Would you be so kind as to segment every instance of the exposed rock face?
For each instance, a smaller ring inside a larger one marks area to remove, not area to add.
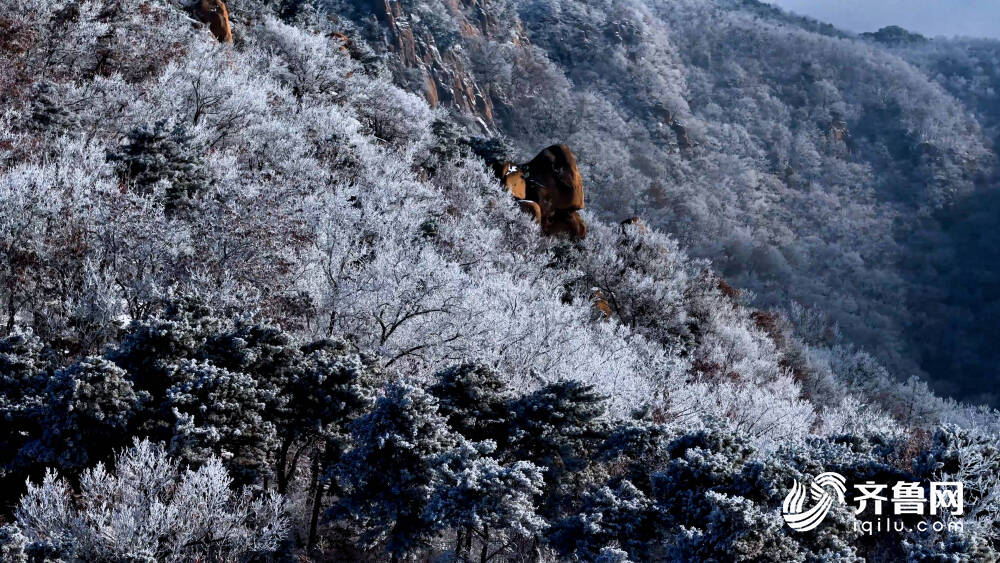
[[[498,174],[507,190],[515,199],[522,200],[527,199],[527,186],[523,172],[511,163],[503,163]]]
[[[535,202],[521,199],[517,202],[521,211],[532,215],[536,223],[542,223],[542,214],[541,207]]]
[[[200,0],[200,3],[194,6],[193,13],[198,20],[208,25],[211,32],[220,42],[227,43],[231,43],[233,39],[230,23],[228,9],[222,0]]]
[[[522,166],[527,184],[526,199],[539,202],[547,216],[554,211],[572,212],[584,208],[584,197],[582,179],[578,169],[574,155],[566,145],[553,145],[540,152],[535,158]]]
[[[417,24],[420,20],[408,14],[399,0],[373,0],[372,5],[375,17],[387,28],[386,47],[397,55],[403,67],[420,71],[423,93],[430,106],[447,105],[457,107],[466,114],[478,116],[488,126],[492,126],[494,117],[493,102],[488,85],[478,85],[471,70],[466,68],[465,58],[460,52],[449,46],[438,46],[431,35],[425,32]],[[466,38],[489,34],[491,24],[485,10],[480,4],[483,0],[454,0],[447,5],[451,14],[460,23],[459,32]],[[478,15],[478,21],[471,20],[464,14],[473,9]]]
[[[587,229],[586,225],[582,219],[576,211],[557,211],[550,215],[543,217],[542,224],[542,231],[548,235],[567,235],[572,238],[581,239],[586,237]]]
[[[584,207],[583,183],[572,151],[565,145],[553,145],[542,151],[529,162],[518,167],[509,162],[493,163],[493,168],[505,188],[519,203],[521,209],[533,215],[546,235],[567,235],[573,238],[585,238],[587,230],[586,225],[577,212]]]

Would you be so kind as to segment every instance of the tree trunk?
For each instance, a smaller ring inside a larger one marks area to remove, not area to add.
[[[482,538],[482,545],[480,553],[480,563],[487,563],[488,559],[489,541],[489,529],[484,527]]]
[[[456,532],[456,539],[454,551],[456,561],[461,559],[461,553],[463,537],[462,529],[463,528],[459,527]]]
[[[532,543],[532,547],[531,558],[532,563],[538,563],[539,560],[540,562],[541,556],[538,536],[534,536]]]
[[[323,492],[325,485],[319,482],[320,465],[318,456],[320,452],[316,452],[312,465],[312,488],[314,491],[314,496],[309,530],[308,545],[308,549],[312,550],[315,546],[317,538],[319,512],[322,500]]]
[[[287,493],[288,477],[288,470],[286,472],[287,456],[291,446],[291,440],[286,439],[282,441],[277,458],[276,476],[278,493],[283,495]]]
[[[8,297],[8,316],[6,328],[5,335],[10,335],[13,331],[15,323],[16,318],[16,314],[14,294],[12,289]]]

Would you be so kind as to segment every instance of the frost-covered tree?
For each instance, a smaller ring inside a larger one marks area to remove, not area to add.
[[[583,471],[592,463],[592,459],[607,432],[606,422],[601,419],[605,413],[605,399],[591,387],[574,381],[564,381],[547,385],[536,391],[515,399],[511,406],[512,418],[509,428],[511,447],[507,454],[507,459],[528,461],[542,468],[547,488],[539,512],[548,519],[560,515],[560,505],[570,493],[565,487],[573,481],[574,474]]]
[[[12,460],[10,456],[16,453],[31,436],[37,437],[41,429],[35,424],[37,411],[44,403],[44,391],[52,372],[49,360],[45,357],[42,342],[31,333],[15,333],[0,340],[0,416],[4,422],[3,429],[0,433],[0,451],[3,455],[5,469]]]
[[[354,447],[345,454],[338,469],[338,475],[344,492],[331,512],[332,517],[354,522],[359,529],[361,545],[370,548],[381,547],[395,560],[426,548],[437,532],[436,524],[427,509],[432,497],[436,470],[445,460],[440,456],[455,447],[459,440],[449,429],[445,418],[437,412],[437,399],[420,389],[404,381],[387,386],[384,395],[377,400],[374,409],[354,422],[351,429]]]
[[[914,462],[915,470],[928,479],[945,482],[963,482],[963,498],[965,506],[964,530],[969,532],[969,541],[975,544],[974,538],[978,537],[987,540],[995,550],[1000,544],[1000,530],[997,523],[1000,516],[1000,476],[997,471],[1000,466],[1000,440],[995,434],[975,428],[964,428],[950,424],[939,427],[934,433],[930,447]]]
[[[131,132],[119,152],[111,155],[109,159],[121,163],[125,180],[132,183],[136,189],[149,193],[160,190],[166,206],[171,209],[184,205],[185,201],[207,192],[212,180],[203,157],[204,147],[195,144],[195,137],[188,132],[183,124],[161,120],[150,126],[138,128]]]
[[[112,361],[130,373],[137,387],[149,393],[153,401],[157,403],[165,399],[167,390],[178,380],[174,378],[178,362],[187,359],[195,359],[209,337],[224,332],[229,324],[214,315],[212,309],[195,299],[182,298],[169,300],[162,304],[162,309],[144,319],[133,322],[125,332],[118,347],[110,352],[109,356]]]
[[[267,468],[269,455],[275,448],[277,439],[274,424],[266,418],[266,390],[261,388],[251,375],[230,371],[205,363],[188,360],[178,365],[173,379],[179,382],[167,390],[162,411],[173,413],[174,421],[169,451],[185,463],[198,466],[213,458],[221,458],[240,485],[256,482]]]
[[[477,442],[493,440],[501,452],[509,448],[508,430],[512,395],[508,382],[489,367],[472,363],[465,363],[442,370],[436,374],[438,382],[428,389],[439,401],[438,411],[446,417],[451,428],[470,441]]]
[[[27,493],[20,503],[12,526],[4,528],[6,535],[16,541],[20,533],[23,552],[34,558],[42,555],[44,560],[98,560],[183,561],[195,559],[225,560],[261,557],[275,552],[288,530],[289,522],[282,497],[270,491],[257,497],[250,490],[232,491],[233,482],[218,458],[210,458],[198,470],[183,469],[159,446],[146,441],[137,441],[117,457],[112,472],[101,463],[81,474],[78,492],[53,471],[49,471],[39,484],[29,483]],[[2,549],[13,549],[15,541],[8,540]]]
[[[275,473],[279,492],[285,490],[295,477],[306,457],[310,458],[310,482],[311,492],[308,540],[308,547],[314,546],[317,540],[319,519],[327,503],[324,498],[341,492],[333,472],[336,465],[350,446],[350,423],[371,408],[373,389],[380,380],[378,369],[369,360],[350,352],[344,342],[320,341],[303,346],[304,358],[294,367],[293,376],[282,393],[282,408],[275,419],[279,443],[275,458]]]
[[[26,445],[24,454],[35,461],[57,469],[66,475],[75,475],[85,468],[109,459],[112,453],[128,444],[135,421],[146,406],[148,395],[136,389],[127,372],[108,360],[98,357],[90,357],[56,372],[47,383],[44,409],[40,415],[43,431],[39,441]]]
[[[479,561],[488,561],[505,552],[515,537],[534,539],[547,525],[546,521],[535,512],[535,498],[541,494],[544,483],[542,469],[529,462],[521,461],[503,465],[492,456],[495,446],[492,442],[473,443],[461,439],[457,446],[441,455],[436,471],[432,495],[426,509],[426,517],[442,528],[456,529],[454,553],[456,557],[469,557],[474,537],[480,542]]]
[[[548,534],[550,543],[562,554],[585,560],[599,560],[604,549],[615,548],[623,550],[630,560],[638,561],[654,559],[659,549],[656,541],[657,532],[655,504],[627,480],[622,480],[613,491],[608,485],[582,495],[580,510],[558,522]]]

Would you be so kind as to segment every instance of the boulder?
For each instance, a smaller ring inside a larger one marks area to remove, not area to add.
[[[536,223],[542,223],[542,214],[541,207],[535,202],[527,200],[518,200],[517,202],[521,211],[531,215]]]
[[[521,166],[526,182],[526,199],[538,202],[546,215],[559,211],[569,212],[584,209],[584,196],[582,180],[573,154],[568,146],[560,144],[548,147],[527,163]]]
[[[486,157],[503,187],[516,199],[521,210],[532,215],[537,223],[541,224],[543,233],[551,235],[567,235],[574,238],[584,238],[587,230],[584,222],[576,212],[584,207],[583,183],[573,153],[566,145],[554,145],[545,149],[527,163],[519,167],[506,160]]]
[[[548,235],[566,235],[572,238],[578,239],[582,239],[586,237],[587,229],[586,225],[582,219],[576,211],[557,211],[549,215],[544,214],[544,208],[542,208],[543,213],[542,222],[542,232]]]
[[[492,169],[504,187],[515,199],[522,200],[526,198],[526,184],[523,172],[515,165],[509,161],[502,161],[498,160],[491,163]]]
[[[522,200],[526,199],[527,193],[527,187],[523,172],[519,170],[516,170],[505,175],[502,180],[505,187],[510,194],[517,199]]]
[[[233,40],[229,17],[228,9],[222,0],[200,0],[199,4],[194,6],[193,11],[196,18],[203,23],[207,24],[211,32],[220,42],[227,43],[232,43]]]

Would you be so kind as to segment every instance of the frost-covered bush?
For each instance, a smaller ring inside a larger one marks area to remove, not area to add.
[[[264,556],[276,550],[289,529],[283,499],[272,491],[257,495],[248,489],[232,491],[233,482],[218,458],[211,458],[198,470],[184,469],[159,446],[146,441],[137,441],[116,458],[114,468],[110,472],[102,463],[80,475],[78,492],[74,494],[68,483],[50,470],[39,484],[29,483],[28,490],[17,509],[13,526],[4,529],[16,540],[16,534],[23,535],[24,552],[30,554],[46,553],[53,559],[70,561],[85,560],[184,561],[195,559],[228,560]],[[11,549],[11,541],[3,549]]]
[[[964,428],[947,423],[936,430],[929,448],[914,462],[915,470],[931,479],[944,482],[963,482],[963,494],[965,506],[964,529],[974,536],[985,538],[995,548],[1000,547],[1000,466],[1000,437],[993,433],[975,428]]]

